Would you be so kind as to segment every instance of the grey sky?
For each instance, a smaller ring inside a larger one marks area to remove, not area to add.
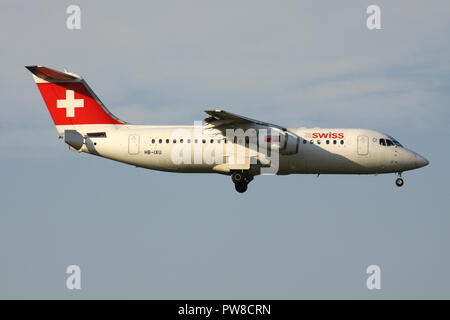
[[[130,1],[112,4],[108,1],[3,1],[0,16],[2,116],[0,120],[0,153],[2,160],[0,191],[2,206],[0,217],[0,298],[364,298],[450,298],[450,242],[448,141],[450,112],[450,4],[446,1],[282,1]],[[382,130],[431,161],[428,167],[404,174],[405,186],[400,189],[394,186],[394,175],[364,176],[314,176],[256,177],[245,195],[236,194],[230,178],[217,175],[181,175],[150,171],[70,151],[56,136],[56,130],[29,72],[23,66],[35,63],[81,74],[112,112],[128,122],[143,124],[190,124],[204,117],[203,109],[216,108],[287,126],[358,127]],[[367,291],[365,268],[372,263],[382,267],[382,291]],[[82,291],[67,291],[65,268],[72,263],[82,268]],[[66,7],[74,2],[81,7],[82,30],[71,31],[66,28]],[[382,30],[369,31],[366,27],[366,7],[372,3],[381,6]]]

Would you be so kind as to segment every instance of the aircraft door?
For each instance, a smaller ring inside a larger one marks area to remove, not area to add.
[[[360,135],[362,136],[358,136],[357,141],[357,154],[363,156],[368,155],[369,151],[369,140],[368,136]]]
[[[133,134],[132,134],[128,136],[130,137],[129,138],[128,153],[131,155],[137,155],[139,152],[139,135]]]

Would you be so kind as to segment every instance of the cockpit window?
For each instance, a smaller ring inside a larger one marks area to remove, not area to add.
[[[403,147],[398,141],[393,138],[389,136],[390,139],[386,139],[382,138],[379,139],[379,144],[383,146],[394,146]]]
[[[399,147],[403,147],[397,140],[390,136],[389,137],[392,141],[394,145]]]

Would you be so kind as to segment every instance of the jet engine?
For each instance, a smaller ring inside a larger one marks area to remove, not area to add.
[[[272,130],[277,132],[277,135],[266,136],[266,142],[279,142],[279,153],[283,155],[292,155],[298,152],[300,137],[295,134],[286,130],[280,130],[271,128]]]

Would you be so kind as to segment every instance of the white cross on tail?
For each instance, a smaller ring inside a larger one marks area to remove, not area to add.
[[[84,106],[84,100],[82,99],[74,99],[74,91],[72,90],[66,90],[66,98],[67,99],[57,100],[57,108],[65,108],[66,110],[66,117],[75,117],[75,108],[83,108]]]

